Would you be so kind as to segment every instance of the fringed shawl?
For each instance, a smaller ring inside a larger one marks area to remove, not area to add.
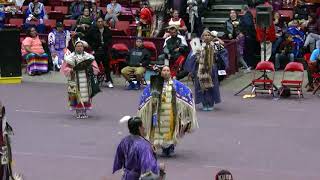
[[[175,93],[176,103],[175,101],[176,106],[175,111],[176,109],[175,122],[175,131],[173,137],[174,142],[178,142],[179,138],[183,137],[186,131],[190,133],[195,129],[199,127],[198,122],[196,118],[196,113],[194,101],[193,97],[192,92],[189,88],[177,80],[173,80]],[[142,119],[145,129],[146,133],[147,133],[146,137],[150,142],[154,142],[153,141],[151,134],[153,128],[152,121],[152,104],[153,102],[150,89],[150,84],[144,90],[140,98],[139,106],[137,115]]]
[[[213,87],[214,85],[213,81],[211,77],[212,66],[214,65],[215,61],[215,51],[213,42],[212,42],[209,44],[203,43],[202,46],[200,53],[198,57],[198,70],[197,74],[199,81],[200,86],[203,91]]]

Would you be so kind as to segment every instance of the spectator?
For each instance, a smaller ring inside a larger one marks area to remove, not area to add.
[[[181,16],[181,17],[185,17],[187,5],[187,0],[169,0],[167,1],[168,7],[168,9],[173,10],[177,10],[178,14],[182,15]]]
[[[45,16],[45,12],[44,5],[38,0],[33,0],[33,2],[30,2],[28,6],[27,13],[26,11],[25,29],[29,29],[32,26],[36,25],[38,33],[44,33],[45,31],[45,26],[43,20]]]
[[[5,16],[4,7],[2,7],[4,6],[0,7],[0,29],[1,31],[4,27],[5,21]]]
[[[149,8],[148,3],[147,1],[143,2],[141,4],[140,16],[138,22],[138,36],[141,37],[150,37],[151,35],[151,29],[153,18],[153,14],[151,8]]]
[[[298,0],[297,6],[295,6],[293,10],[294,12],[294,18],[296,19],[303,20],[301,19],[307,20],[308,16],[309,13],[308,8],[302,0]]]
[[[304,38],[305,34],[304,33],[301,29],[299,22],[297,20],[293,20],[293,21],[289,23],[287,31],[288,34],[292,35],[293,39],[293,40],[295,43],[295,48],[293,52],[294,52],[295,57],[297,57],[301,55],[300,50],[301,46],[302,48],[304,43]]]
[[[107,5],[107,13],[105,17],[105,19],[108,23],[109,19],[111,23],[111,27],[114,28],[115,28],[115,23],[119,21],[118,18],[119,14],[120,16],[121,10],[121,5],[115,0],[111,0],[111,3]]]
[[[60,22],[59,21],[56,25],[56,29],[53,29],[52,32],[49,33],[48,37],[48,41],[52,58],[53,60],[54,70],[55,70],[59,71],[64,60],[64,58],[65,54],[69,51],[68,49],[69,43],[71,39],[70,33],[68,30],[64,30],[63,24]]]
[[[227,170],[223,170],[219,171],[216,175],[215,180],[233,180],[233,176],[232,176],[231,172],[230,172]]]
[[[309,87],[307,91],[313,91],[314,87],[313,81],[312,74],[320,71],[320,41],[317,41],[316,45],[316,49],[314,50],[313,51],[310,57],[310,63],[308,65],[308,70],[307,68],[308,76],[308,85]]]
[[[194,31],[196,33],[197,37],[200,37],[202,32],[202,24],[201,17],[199,13],[199,10],[197,0],[188,0],[187,3],[188,5],[187,10],[187,14],[189,14],[189,23],[188,23],[190,28],[189,28],[190,30],[188,35],[188,39],[192,38],[191,37],[191,35]]]
[[[71,15],[71,19],[75,19],[75,20],[79,18],[79,17],[82,13],[84,9],[85,6],[84,5],[83,0],[75,0],[71,5],[69,11]]]
[[[92,3],[91,12],[91,18],[95,23],[99,17],[104,17],[103,11],[99,8],[98,8],[96,3]]]
[[[243,57],[244,51],[245,40],[245,36],[243,32],[240,31],[237,37],[236,38],[237,42],[237,46],[238,62],[240,62],[245,70],[245,73],[247,73],[251,71],[251,68],[248,66]]]
[[[320,39],[320,21],[316,19],[316,18],[315,14],[312,14],[308,16],[308,20],[305,24],[306,28],[308,34],[304,43],[304,49],[306,49],[308,45],[311,53],[315,48],[316,41],[319,41]]]
[[[79,16],[79,18],[78,18],[76,23],[76,27],[75,31],[79,33],[80,33],[80,39],[83,38],[90,28],[92,24],[93,20],[91,16],[90,15],[90,9],[88,8],[84,8],[83,15]]]
[[[277,71],[280,67],[280,60],[283,59],[289,58],[290,62],[293,62],[294,60],[294,56],[293,51],[295,47],[295,45],[293,41],[292,36],[288,34],[286,34],[285,37],[285,39],[281,44],[279,48],[280,53],[276,53],[275,60],[275,67]]]
[[[275,26],[276,40],[273,42],[272,47],[272,57],[274,57],[278,48],[282,42],[283,40],[283,35],[286,29],[286,25],[282,19],[281,20],[281,16],[279,12],[274,12],[274,17],[273,22]]]
[[[239,21],[238,16],[235,10],[231,10],[230,12],[230,16],[228,20],[225,23],[225,36],[229,39],[236,39],[239,33]]]
[[[184,37],[180,35],[178,35],[178,30],[177,26],[172,25],[174,26],[169,26],[170,37],[169,35],[169,37],[165,39],[164,46],[164,54],[163,54],[159,56],[159,60],[160,62],[164,62],[165,64],[170,66],[172,78],[176,76],[179,70],[179,69],[182,65],[180,61],[178,60],[182,60],[180,57],[185,54],[188,50],[188,45]],[[168,65],[164,59],[168,59],[169,63]]]
[[[249,10],[249,8],[246,4],[242,9],[242,14],[244,14],[240,19],[239,28],[240,28],[243,33],[244,31],[245,39],[244,58],[244,59],[248,65],[249,66],[253,67],[255,63],[254,55],[256,50],[255,48],[256,46],[256,33],[253,18],[253,16]]]
[[[179,32],[180,32],[180,34],[184,36],[187,31],[187,28],[183,19],[179,17],[179,13],[178,10],[174,10],[172,14],[172,19],[171,17],[169,23],[168,21],[168,26],[175,26],[177,27]],[[170,36],[170,33],[168,32],[166,32],[163,38],[166,38]]]
[[[272,5],[274,12],[277,12],[282,8],[283,4],[282,0],[273,0],[272,3]]]
[[[27,64],[27,71],[29,75],[40,75],[40,74],[48,72],[48,56],[45,52],[43,48],[42,43],[45,43],[45,41],[40,40],[36,30],[33,26],[31,28],[27,30],[27,36],[23,41],[21,47],[22,55],[25,60],[26,60]]]
[[[114,87],[113,84],[110,73],[110,67],[109,63],[108,46],[110,45],[112,37],[111,31],[102,17],[101,17],[97,19],[96,24],[96,25],[91,28],[88,33],[86,37],[85,37],[87,42],[88,42],[94,52],[95,60],[96,60],[98,64],[102,63],[104,67],[105,71],[107,86],[107,87],[112,88]]]
[[[150,54],[148,50],[143,47],[143,42],[142,38],[137,38],[136,43],[136,47],[130,50],[129,57],[128,61],[127,62],[128,66],[127,66],[121,70],[121,73],[125,79],[129,82],[129,86],[128,89],[130,90],[135,89],[139,90],[146,67],[149,65],[150,59]],[[137,84],[134,84],[130,78],[130,74],[131,74],[135,75],[137,80]]]

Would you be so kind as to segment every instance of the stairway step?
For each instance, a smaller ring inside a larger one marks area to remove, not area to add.
[[[203,20],[204,24],[205,22],[208,23],[220,23],[218,24],[223,23],[224,24],[227,19],[228,21],[228,18],[216,18],[206,17],[208,18],[204,18]]]
[[[208,28],[208,27],[213,30],[218,31],[222,31],[222,33],[225,29],[224,26],[220,26],[219,24],[219,26],[214,24],[208,24],[210,23],[206,24],[203,24],[203,26]]]
[[[228,4],[233,5],[243,5],[248,3],[244,0],[219,0],[221,1],[216,0],[214,3],[214,4],[219,5],[224,5]]]
[[[230,11],[228,10],[224,11],[207,11],[204,13],[204,17],[220,18],[229,18]]]
[[[237,10],[241,10],[243,5],[213,5],[211,6],[212,10],[230,10],[234,9]]]

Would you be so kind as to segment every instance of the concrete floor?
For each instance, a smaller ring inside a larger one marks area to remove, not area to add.
[[[320,124],[318,120],[318,111],[319,97],[305,93],[305,98],[301,99],[294,97],[287,99],[275,99],[266,95],[248,99],[232,95],[251,80],[250,74],[239,74],[230,77],[222,83],[221,91],[223,103],[216,105],[215,111],[211,112],[198,111],[198,116],[200,128],[191,135],[187,135],[177,147],[175,157],[169,158],[159,158],[160,162],[165,162],[167,167],[167,179],[172,180],[205,180],[214,179],[214,175],[222,168],[226,168],[232,172],[235,179],[240,180],[256,179],[261,180],[279,179],[286,180],[318,180],[320,176],[319,160],[320,143],[317,139],[319,135]],[[15,132],[13,139],[14,171],[22,173],[27,180],[103,180],[120,179],[120,173],[112,175],[112,167],[115,150],[121,138],[127,134],[126,127],[117,122],[123,115],[135,115],[140,91],[124,91],[123,86],[123,79],[115,78],[117,87],[113,89],[103,88],[103,92],[94,98],[94,110],[89,114],[92,118],[84,120],[76,120],[66,106],[66,88],[63,77],[57,73],[51,73],[43,76],[24,77],[24,82],[19,85],[0,85],[0,97],[7,107],[8,120],[14,128]],[[276,76],[277,81],[282,78],[281,71]]]

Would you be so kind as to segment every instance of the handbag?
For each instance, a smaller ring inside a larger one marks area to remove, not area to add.
[[[97,94],[102,91],[101,90],[100,88],[98,79],[96,75],[94,75],[92,67],[90,67],[88,73],[90,80],[91,88],[91,92],[90,97],[92,98]]]

